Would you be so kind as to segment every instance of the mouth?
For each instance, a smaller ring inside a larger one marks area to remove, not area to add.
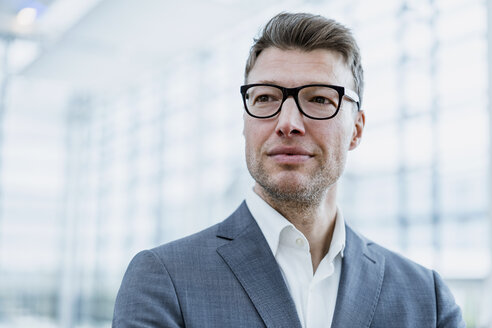
[[[299,164],[303,163],[313,157],[314,155],[308,151],[301,147],[291,146],[279,146],[273,148],[267,152],[267,156],[271,158],[276,162],[280,164]]]

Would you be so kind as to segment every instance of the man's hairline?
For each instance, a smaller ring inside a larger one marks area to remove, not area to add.
[[[249,70],[245,76],[244,84],[248,84],[249,75],[255,66],[260,55],[266,50],[272,48],[276,48],[283,51],[293,51],[297,50],[304,53],[308,53],[319,50],[322,50],[334,53],[340,55],[343,61],[350,73],[351,77],[351,84],[350,88],[356,92],[357,92],[356,87],[356,79],[350,66],[347,56],[340,51],[333,49],[329,48],[319,47],[312,49],[306,49],[302,47],[297,46],[285,47],[280,47],[273,45],[264,48],[260,50],[258,54],[255,55],[255,60],[252,66],[249,67]]]

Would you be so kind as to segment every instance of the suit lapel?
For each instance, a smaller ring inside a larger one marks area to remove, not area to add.
[[[249,211],[244,201],[236,212],[235,212],[219,226],[217,237],[230,239],[230,242],[218,248],[217,251],[230,268],[250,298],[262,319],[267,327],[301,327],[294,303],[291,297],[277,263],[259,227]]]
[[[384,274],[384,266],[385,260],[383,256],[368,249],[367,242],[360,237],[352,230],[347,225],[346,230],[346,247],[344,251],[344,255],[338,293],[334,316],[331,328],[354,327],[369,327],[372,320],[379,297],[382,285]]]

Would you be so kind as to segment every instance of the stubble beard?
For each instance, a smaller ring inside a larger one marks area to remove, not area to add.
[[[307,209],[319,206],[325,198],[328,191],[338,180],[344,170],[346,156],[341,152],[330,153],[327,162],[320,162],[318,166],[311,172],[307,172],[300,176],[293,176],[291,181],[280,181],[269,172],[264,163],[250,154],[247,154],[247,166],[251,175],[264,192],[266,197],[272,202],[278,205],[307,210]],[[290,170],[295,171],[295,167],[285,168],[286,171]]]

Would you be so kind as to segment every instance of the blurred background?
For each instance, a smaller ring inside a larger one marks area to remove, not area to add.
[[[187,235],[224,219],[242,200],[246,191],[253,184],[244,164],[242,129],[243,110],[239,90],[250,45],[264,23],[279,11],[306,11],[334,18],[352,28],[361,48],[366,75],[365,108],[367,120],[361,147],[350,153],[340,192],[340,205],[349,224],[372,239],[440,272],[452,289],[470,327],[492,327],[492,174],[491,155],[492,0],[247,0],[0,0],[0,327],[109,327],[116,293],[127,265],[136,252]]]

